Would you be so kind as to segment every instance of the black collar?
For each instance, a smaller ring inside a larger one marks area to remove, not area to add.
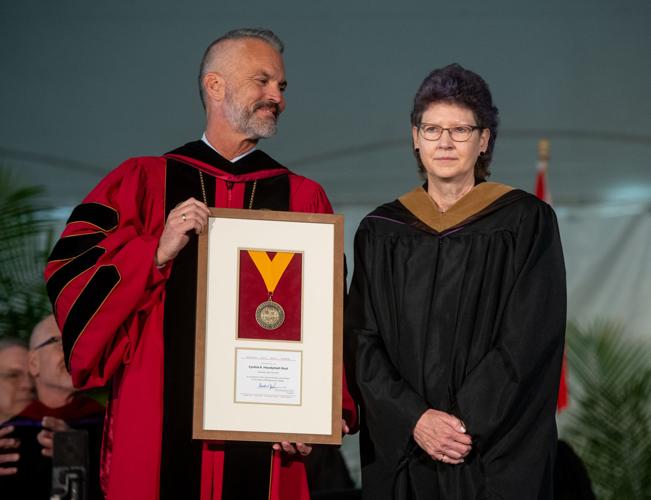
[[[277,168],[286,168],[262,151],[258,149],[234,162],[227,160],[204,142],[200,140],[188,143],[166,154],[180,155],[192,158],[215,167],[227,173],[232,175],[253,173],[262,170],[267,170]]]

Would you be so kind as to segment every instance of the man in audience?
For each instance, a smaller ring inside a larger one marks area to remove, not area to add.
[[[11,436],[20,442],[17,450],[20,455],[15,476],[0,482],[0,489],[8,500],[15,498],[46,499],[50,498],[52,466],[53,432],[82,428],[89,433],[89,449],[90,467],[88,472],[89,498],[101,498],[99,486],[99,456],[104,408],[93,399],[76,393],[69,374],[66,370],[61,342],[61,335],[52,314],[37,324],[32,333],[27,360],[29,374],[33,377],[36,389],[37,398],[9,421],[15,429]]]
[[[34,385],[27,368],[28,351],[26,346],[21,340],[8,338],[0,340],[0,476],[8,476],[16,474],[17,470],[15,463],[19,458],[17,451],[20,442],[11,435],[15,428],[5,422],[22,411],[34,399]]]

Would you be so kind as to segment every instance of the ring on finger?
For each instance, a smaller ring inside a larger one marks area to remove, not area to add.
[[[182,220],[185,221],[187,220],[186,214],[184,213],[182,213],[181,216]]]

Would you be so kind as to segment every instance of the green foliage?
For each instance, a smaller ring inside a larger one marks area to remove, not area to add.
[[[597,323],[586,329],[570,324],[567,333],[567,360],[569,365],[571,405],[565,416],[567,424],[562,433],[585,463],[593,483],[595,493],[600,500],[639,500],[651,498],[651,347],[642,341],[636,341],[624,336],[621,328],[609,323]]]
[[[20,185],[6,168],[0,168],[0,233],[2,242],[0,246],[0,337],[13,335],[27,340],[33,326],[44,316],[50,312],[50,305],[46,294],[43,276],[43,270],[51,243],[51,223],[44,214],[47,208],[41,201],[42,189],[34,186],[25,187]]]

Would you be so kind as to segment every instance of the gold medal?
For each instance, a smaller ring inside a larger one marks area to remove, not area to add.
[[[256,310],[255,317],[258,324],[263,328],[267,330],[274,330],[278,328],[283,324],[285,317],[285,312],[281,305],[273,300],[273,294],[277,285],[292,259],[295,254],[290,252],[277,252],[273,259],[270,259],[266,251],[257,251],[249,250],[248,252],[253,262],[263,279],[267,288],[269,294],[267,300],[259,305]]]
[[[283,324],[285,316],[283,308],[277,303],[271,300],[269,300],[262,303],[257,307],[255,315],[257,323],[263,328],[269,330],[274,330],[278,328]]]

